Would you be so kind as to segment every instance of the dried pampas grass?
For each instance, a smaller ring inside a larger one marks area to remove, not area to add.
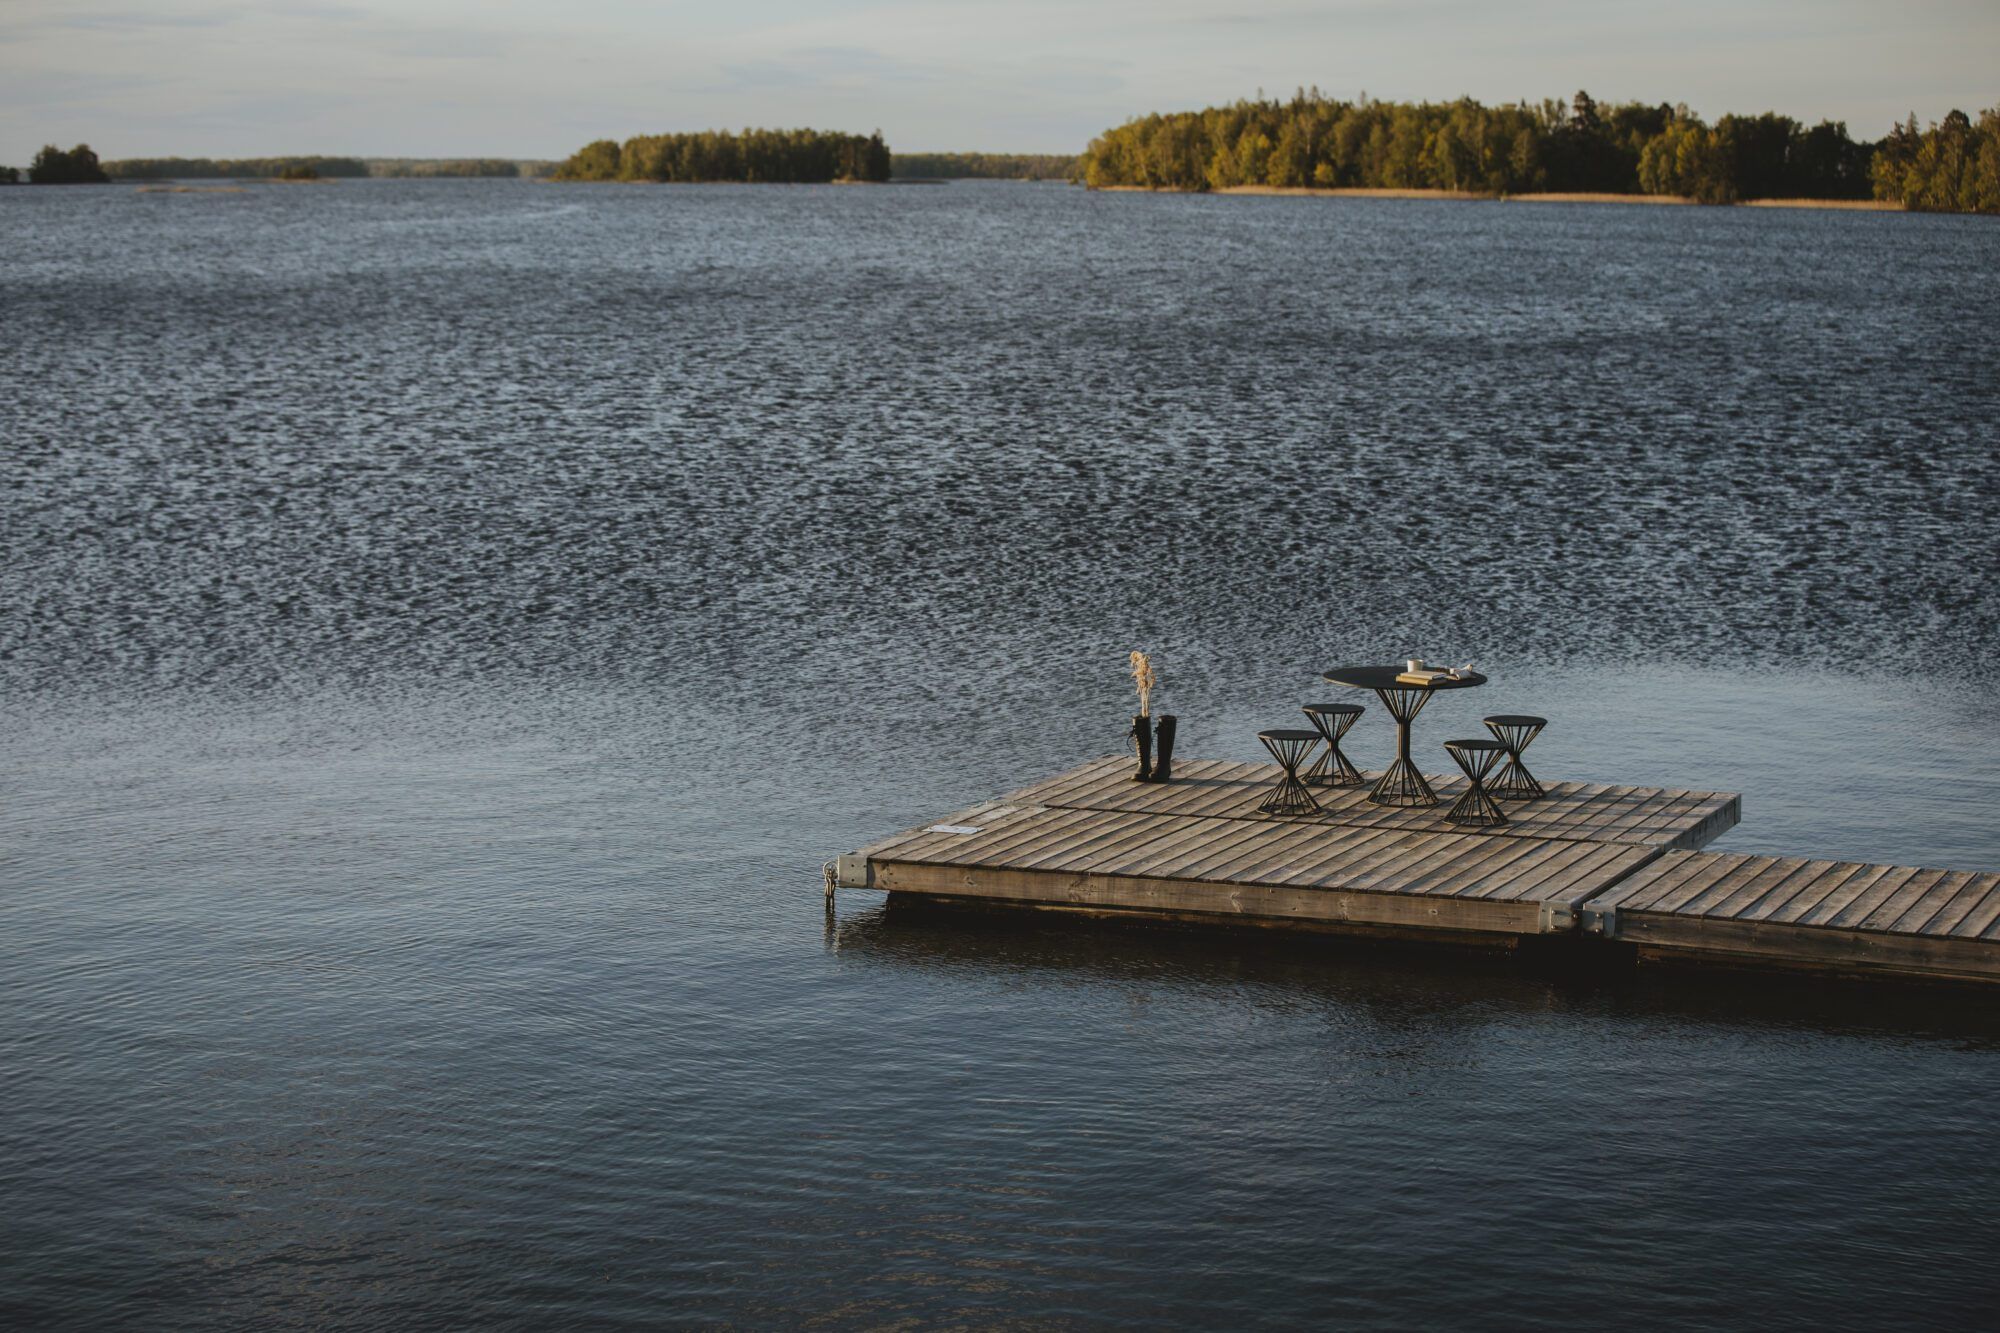
[[[1141,716],[1150,716],[1150,694],[1158,683],[1158,677],[1147,654],[1136,650],[1129,654],[1130,673],[1134,681],[1139,697],[1139,711]]]

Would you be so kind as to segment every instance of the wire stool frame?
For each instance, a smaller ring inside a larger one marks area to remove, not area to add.
[[[1509,824],[1509,819],[1488,793],[1483,779],[1508,751],[1500,741],[1482,738],[1445,741],[1444,746],[1468,778],[1470,786],[1446,812],[1446,820],[1457,824],[1489,827]]]
[[[1309,786],[1348,787],[1365,785],[1365,779],[1339,748],[1339,742],[1366,710],[1361,704],[1307,704],[1302,708],[1325,744],[1302,780]]]
[[[1488,790],[1496,799],[1531,800],[1545,798],[1548,793],[1522,762],[1521,754],[1547,724],[1547,719],[1528,715],[1493,715],[1483,719],[1484,724],[1506,751],[1506,762]]]
[[[1298,729],[1277,729],[1259,732],[1259,738],[1284,771],[1282,777],[1266,800],[1257,807],[1262,812],[1278,814],[1317,813],[1321,807],[1299,777],[1298,767],[1320,739],[1318,731]]]

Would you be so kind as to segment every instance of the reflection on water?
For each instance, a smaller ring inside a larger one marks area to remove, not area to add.
[[[1269,1326],[1535,1324],[1965,1325],[1993,1307],[1995,1015],[1983,996],[1726,976],[1560,975],[1507,959],[1221,934],[936,918],[844,893],[829,936],[818,891],[823,859],[1119,747],[1127,650],[1152,649],[1188,755],[1248,760],[1339,661],[1473,657],[1494,683],[1437,699],[1416,724],[1420,755],[1499,710],[1550,716],[1533,754],[1543,776],[1741,790],[1745,817],[1725,848],[2000,867],[2000,718],[1993,701],[1999,234],[1985,219],[1747,210],[1508,208],[1103,196],[1055,188],[563,190],[521,182],[347,182],[335,190],[141,196],[126,190],[0,191],[10,259],[0,385],[9,406],[0,505],[0,1187],[17,1222],[0,1251],[0,1307],[25,1326],[975,1324]],[[1367,698],[1349,751],[1379,767],[1392,733]]]
[[[1633,967],[1623,955],[1598,959],[1441,948],[1434,945],[1293,934],[1252,927],[1196,927],[1099,918],[1085,925],[1074,918],[939,904],[853,892],[826,919],[825,944],[845,965],[997,974],[1052,990],[1085,983],[1138,990],[1187,988],[1253,1005],[1358,1010],[1387,1030],[1417,1030],[1436,1037],[1498,1015],[1561,1012],[1598,1016],[1629,1014],[1726,1030],[1763,1031],[1794,1027],[1819,1035],[1938,1040],[1970,1050],[2000,1050],[2000,996],[1921,984],[1841,983],[1817,976]]]

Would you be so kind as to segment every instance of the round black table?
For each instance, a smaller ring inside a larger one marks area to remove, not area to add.
[[[1486,683],[1485,675],[1471,671],[1456,679],[1444,678],[1426,686],[1399,682],[1397,678],[1404,668],[1393,666],[1346,666],[1324,672],[1323,679],[1333,684],[1374,690],[1398,726],[1398,756],[1378,781],[1367,799],[1376,804],[1407,807],[1436,805],[1439,799],[1412,760],[1410,748],[1410,724],[1434,691],[1474,687]]]

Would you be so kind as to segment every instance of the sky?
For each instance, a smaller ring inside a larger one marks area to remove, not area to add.
[[[1150,0],[729,0],[353,0],[249,3],[197,0],[0,0],[0,163],[24,164],[43,143],[90,143],[102,157],[315,154],[561,158],[591,138],[752,125],[883,131],[893,150],[1078,151],[1099,131],[1146,112],[1187,109],[1314,85],[1335,96],[1402,100],[1537,100],[1585,89],[1600,100],[1684,103],[1701,115],[1778,110],[1807,121],[1844,119],[1856,137],[1874,138],[1913,110],[1922,122],[2000,102],[2000,0],[1327,0],[1317,3]]]

